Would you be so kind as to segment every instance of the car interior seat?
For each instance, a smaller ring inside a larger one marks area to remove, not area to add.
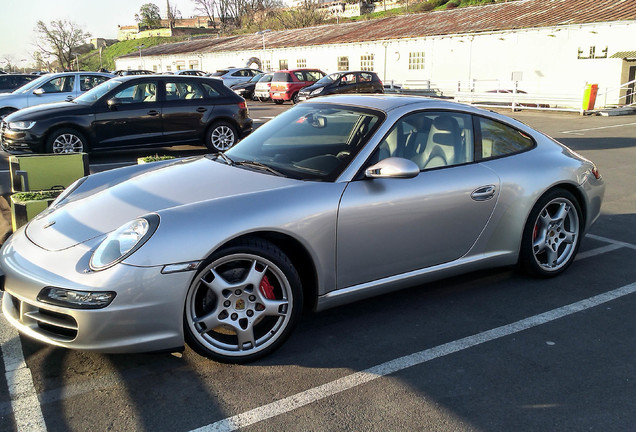
[[[461,163],[462,148],[462,141],[461,132],[457,120],[449,114],[441,114],[433,120],[424,151],[418,155],[416,162],[421,168],[425,169],[457,164],[455,163]]]

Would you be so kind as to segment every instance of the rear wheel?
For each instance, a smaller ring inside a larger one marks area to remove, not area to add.
[[[200,354],[222,362],[243,363],[262,357],[279,347],[289,335],[299,320],[303,302],[300,278],[288,257],[276,246],[266,241],[259,240],[243,241],[231,247],[221,250],[212,256],[211,261],[195,278],[188,291],[185,304],[184,321],[186,339],[189,345]]]
[[[224,121],[214,123],[209,129],[206,139],[206,145],[211,151],[220,152],[227,150],[233,146],[238,140],[238,135],[235,127],[231,124]]]
[[[523,235],[520,257],[520,264],[525,271],[534,276],[545,277],[555,276],[561,273],[573,262],[581,241],[582,219],[582,213],[577,200],[569,191],[561,189],[557,189],[549,192],[538,200],[529,217]]]
[[[299,99],[299,95],[300,94],[296,93],[292,96],[291,100],[293,104],[296,104],[300,102]]]
[[[80,153],[87,150],[87,139],[78,131],[71,128],[63,128],[55,131],[48,137],[46,144],[46,152],[56,154],[75,153]]]

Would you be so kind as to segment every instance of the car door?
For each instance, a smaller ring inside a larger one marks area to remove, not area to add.
[[[56,76],[46,81],[28,93],[27,98],[27,106],[33,106],[46,103],[59,102],[72,99],[76,96],[75,86],[76,76],[72,74],[68,75]]]
[[[496,204],[499,191],[499,178],[493,171],[477,163],[472,163],[472,123],[470,115],[449,113],[425,113],[425,120],[442,115],[453,116],[462,121],[460,141],[466,153],[449,164],[423,169],[416,177],[407,179],[390,178],[357,180],[350,183],[342,196],[337,225],[337,287],[343,288],[414,271],[456,260],[467,253],[487,224]],[[429,121],[418,123],[408,118],[399,121],[378,148],[376,155],[405,157],[406,143],[418,134],[427,136],[444,133],[434,130]]]
[[[339,80],[337,87],[334,92],[343,94],[348,93],[357,93],[358,91],[357,86],[358,78],[355,73],[347,73],[343,74]]]
[[[206,123],[206,119],[213,115],[214,106],[196,79],[187,79],[167,78],[165,85],[165,98],[162,109],[164,138],[164,142],[168,143],[189,142],[200,142]]]
[[[142,78],[128,81],[103,98],[95,104],[95,116],[93,124],[94,138],[93,149],[108,148],[136,147],[152,145],[159,145],[163,143],[162,113],[160,97],[161,90],[158,79]]]
[[[358,75],[357,93],[375,93],[376,91],[373,85],[373,78],[374,78],[372,74],[367,72],[360,72]]]

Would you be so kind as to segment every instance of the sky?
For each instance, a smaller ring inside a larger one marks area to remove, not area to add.
[[[135,15],[143,4],[154,3],[159,7],[161,16],[166,17],[166,0],[29,0],[23,1],[13,0],[0,0],[2,11],[0,15],[0,68],[5,68],[7,56],[17,67],[28,66],[34,63],[32,54],[36,49],[34,45],[36,34],[35,30],[37,22],[41,20],[48,24],[54,20],[65,19],[75,23],[83,30],[90,33],[94,37],[117,39],[118,25],[135,25]],[[177,7],[183,17],[189,17],[194,15],[194,3],[190,0],[171,0],[170,4]]]

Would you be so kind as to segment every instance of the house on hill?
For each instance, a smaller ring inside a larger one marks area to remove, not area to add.
[[[189,68],[211,71],[230,66],[256,66],[268,70],[301,67],[319,68],[326,72],[360,69],[376,71],[385,82],[418,85],[426,84],[452,96],[458,91],[519,90],[538,95],[580,96],[587,83],[599,84],[599,97],[606,104],[631,103],[630,90],[622,84],[636,79],[636,3],[632,0],[519,0],[509,2],[363,21],[218,38],[214,37],[152,47],[141,52],[120,57],[116,61],[117,69],[150,69],[158,72]]]

